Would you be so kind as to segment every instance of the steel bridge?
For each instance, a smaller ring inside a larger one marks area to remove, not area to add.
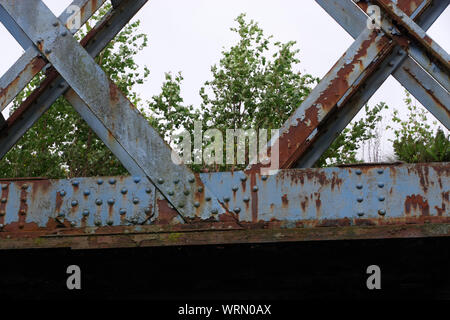
[[[391,74],[446,127],[450,130],[449,55],[425,33],[449,4],[449,0],[315,0],[356,40],[352,44],[284,125],[279,136],[272,139],[268,146],[270,152],[278,152],[279,168],[276,174],[264,174],[269,165],[255,164],[239,172],[194,173],[186,166],[172,162],[170,148],[98,65],[93,60],[145,4],[148,0],[113,0],[111,11],[79,42],[74,38],[70,10],[56,17],[41,0],[24,1],[0,0],[0,20],[23,48],[25,52],[0,79],[0,111],[4,110],[30,81],[45,67],[45,79],[7,120],[0,115],[0,158],[4,156],[60,95],[65,97],[130,173],[127,177],[104,177],[55,180],[34,178],[0,180],[0,249],[55,248],[89,249],[192,245],[296,242],[310,240],[372,239],[430,237],[450,236],[449,163],[408,164],[398,163],[382,163],[319,169],[311,167],[387,78]],[[82,25],[104,4],[106,0],[74,0],[72,4],[80,8],[78,18]],[[381,19],[376,19],[374,7],[380,9]]]

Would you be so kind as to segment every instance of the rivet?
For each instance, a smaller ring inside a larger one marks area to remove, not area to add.
[[[52,25],[55,27],[57,27],[59,24],[58,20],[57,22],[56,20]]]
[[[362,197],[358,197],[360,198],[357,198],[358,203],[359,202],[363,202],[363,198]]]
[[[260,178],[264,181],[267,180],[268,177],[265,175],[264,175]]]
[[[7,201],[7,199],[6,198],[2,198],[1,201],[1,203],[6,203]]]
[[[116,183],[116,179],[111,178],[109,181],[110,184],[113,185]]]
[[[254,191],[252,192],[257,192],[258,191],[258,187],[256,186],[254,186],[252,190]]]
[[[164,179],[160,178],[159,177],[157,181],[159,184],[163,184],[164,183]]]
[[[388,65],[389,67],[393,67],[394,65],[394,63],[393,62],[389,62]]]
[[[380,183],[382,182],[378,183],[378,187],[381,188],[385,187],[384,186],[384,183]]]
[[[378,214],[382,216],[384,216],[386,213],[387,212],[383,209],[379,210],[378,209]]]
[[[72,227],[75,227],[76,226],[76,222],[73,221],[70,223]]]
[[[147,194],[150,194],[152,190],[150,189],[152,188],[146,188],[146,190],[145,190]]]
[[[113,205],[115,202],[116,201],[112,198],[108,199],[107,201],[109,205]]]
[[[8,188],[8,185],[7,184],[3,184],[2,187],[3,190]]]
[[[23,209],[22,208],[19,212],[19,214],[24,215],[26,214],[26,211]]]
[[[3,229],[4,227],[4,225],[2,224],[0,224],[0,229]]]
[[[194,177],[190,177],[188,181],[190,183],[194,183],[195,182],[195,178]]]
[[[207,201],[211,201],[211,197],[210,196],[206,196],[205,199]]]
[[[385,200],[385,197],[383,196],[379,196],[378,200],[382,202],[383,201]]]
[[[185,190],[183,193],[185,194],[183,195],[187,195],[186,196],[190,194],[189,190]]]
[[[213,215],[218,214],[218,209],[217,208],[213,208],[211,211],[211,212]]]
[[[64,218],[65,216],[65,214],[61,212],[59,213],[58,214],[59,219],[60,218]]]
[[[121,191],[122,194],[127,194],[128,191],[127,188],[122,188]]]
[[[103,204],[101,203],[103,203],[101,199],[97,199],[95,202],[97,206],[98,205],[99,206]]]
[[[137,198],[133,198],[133,202],[134,204],[138,204],[139,203],[139,199]]]
[[[51,53],[52,51],[50,49],[46,49],[45,51],[45,55],[46,53],[47,55]]]
[[[97,226],[101,226],[101,221],[96,221],[95,224]]]
[[[249,202],[250,200],[251,199],[247,196],[246,195],[243,199],[244,202]]]
[[[67,36],[67,31],[64,31],[60,34],[64,37]]]
[[[358,212],[357,215],[361,217],[362,216],[364,215],[364,212]]]
[[[175,185],[176,184],[177,184],[181,181],[178,179],[176,179],[173,181]]]
[[[63,190],[59,192],[60,196],[63,197],[66,195],[66,192]]]
[[[235,213],[240,213],[241,209],[238,207],[237,206],[234,210]]]
[[[77,200],[73,200],[71,203],[72,207],[74,207],[78,205],[78,201]]]
[[[133,180],[135,183],[139,183],[141,180],[141,178],[137,176],[133,178]]]
[[[107,223],[107,225],[112,226],[113,225],[113,221],[112,220],[108,220]]]
[[[85,189],[83,193],[85,196],[89,196],[90,194],[90,190],[86,189],[86,191]]]
[[[242,181],[246,181],[247,180],[247,176],[244,176],[239,179]]]
[[[384,170],[383,169],[379,169],[377,170],[378,174],[383,174],[384,172]]]
[[[5,214],[5,211],[0,211],[0,216],[5,216],[6,212]]]
[[[27,188],[28,190],[28,186],[29,185],[26,184],[22,185],[22,189],[26,190]]]
[[[359,184],[355,187],[358,189],[362,189],[363,187],[363,185],[361,184]]]
[[[124,215],[128,212],[127,211],[126,209],[120,209],[119,213],[121,214],[119,215]]]
[[[223,198],[224,202],[229,202],[230,200],[230,198],[229,197],[225,197]]]
[[[233,186],[232,189],[234,191],[236,191],[240,188],[237,186]]]
[[[200,193],[204,192],[203,191],[203,187],[200,187],[196,190]]]
[[[175,195],[174,194],[174,191],[170,190],[169,192],[168,190],[168,195],[171,196]]]
[[[102,179],[98,179],[97,182],[98,185],[102,185],[103,184],[103,180]]]
[[[361,175],[362,173],[363,172],[359,169],[357,169],[356,172],[357,175]]]
[[[84,211],[83,209],[82,215],[84,216],[88,216],[90,214],[89,210],[85,209]]]
[[[145,214],[147,214],[147,215],[151,213],[151,209],[148,207],[147,206],[144,210]]]
[[[195,202],[194,205],[194,207],[198,208],[199,206],[200,208],[200,203],[199,202]]]
[[[80,186],[79,185],[79,181],[76,181],[76,180],[72,182],[72,185],[76,187]]]
[[[180,208],[184,208],[184,203],[179,203],[178,206]]]

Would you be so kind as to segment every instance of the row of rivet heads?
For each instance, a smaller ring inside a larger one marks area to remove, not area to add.
[[[150,218],[143,219],[145,223],[151,223],[152,214],[152,209],[149,207],[145,207],[143,210],[146,216],[151,215]],[[143,224],[139,222],[137,216],[130,219],[126,219],[127,222],[134,225],[139,224]],[[143,200],[137,197],[133,197],[131,201],[133,205],[138,205]],[[116,204],[116,200],[114,198],[110,198],[106,201],[109,206],[113,206]],[[120,208],[118,212],[119,212],[120,216],[124,216],[128,213],[126,208]],[[91,212],[87,209],[83,209],[81,212],[82,216],[85,217],[89,216]],[[111,186],[115,186],[117,182],[116,178],[112,178],[107,181]],[[103,200],[98,197],[95,201],[96,206],[103,206]],[[79,202],[76,200],[72,200],[70,204],[72,208],[79,206]],[[121,194],[124,195],[128,194],[129,190],[124,186],[120,191]],[[91,195],[91,190],[85,189],[82,194],[87,197]],[[72,187],[79,187],[80,183],[77,179],[72,182]],[[141,181],[141,177],[133,177],[134,183],[139,184]],[[152,194],[152,188],[146,186],[145,190],[146,194]],[[58,191],[59,196],[64,197],[67,195],[65,190]],[[102,221],[97,219],[94,223],[97,227],[103,225]],[[101,187],[104,183],[104,179],[98,179],[96,183]],[[58,213],[58,219],[65,219],[65,214],[63,213]],[[106,224],[111,226],[115,222],[111,220],[106,220]],[[72,227],[76,225],[76,222],[71,222]]]
[[[140,203],[140,199],[135,196],[132,200],[133,205],[137,205]],[[112,206],[116,203],[114,197],[107,200],[108,205]],[[71,207],[77,207],[79,204],[78,200],[71,200]],[[62,197],[66,196],[66,190],[61,190],[56,193]],[[95,204],[100,207],[103,203],[103,200],[99,199],[95,199]],[[87,208],[82,211],[82,216],[87,216],[91,213]],[[144,211],[146,215],[149,215],[152,211],[150,207],[145,207]],[[113,178],[109,179],[109,185],[116,185],[117,180]],[[77,179],[72,182],[72,186],[77,187],[81,184]],[[92,192],[88,189],[83,191],[83,196],[89,196]],[[3,197],[0,200],[0,204],[6,204],[8,200],[7,198]],[[140,177],[134,177],[133,180],[137,185],[141,181]],[[122,215],[127,214],[127,210],[123,208],[118,212]],[[128,189],[124,187],[120,192],[124,195],[128,193]],[[9,184],[2,184],[1,189],[4,190],[8,188]],[[22,189],[27,190],[29,186],[26,183],[21,186]],[[152,192],[151,188],[147,187],[145,191],[148,195]],[[97,182],[98,185],[102,185],[104,181],[102,179],[98,179]],[[6,214],[5,210],[0,210],[0,216],[4,216]],[[64,218],[65,214],[60,212],[58,215],[59,218]],[[23,210],[20,210],[19,214],[24,215],[27,213]],[[112,225],[114,221],[107,221],[107,225]],[[130,223],[133,224],[137,224],[136,220],[131,220]],[[101,225],[101,222],[94,223],[97,225]],[[21,199],[21,201],[26,201],[26,199]],[[71,225],[75,225],[74,221]],[[4,227],[0,224],[0,228]]]
[[[379,191],[377,198],[377,199],[379,203],[384,203],[384,202],[386,198],[384,194],[385,186],[384,182],[380,181],[376,183]],[[358,183],[356,186],[356,189],[361,190],[360,194],[357,198],[356,200],[361,207],[364,200],[363,193],[363,188],[364,188],[362,183]],[[381,206],[383,207],[377,210],[378,215],[383,216],[387,215],[386,214],[386,210],[384,206]],[[365,213],[361,208],[357,213],[358,216],[361,217],[365,215]],[[384,174],[384,169],[377,169],[377,172],[380,176]],[[355,171],[356,175],[361,176],[363,172],[359,169],[358,169]]]

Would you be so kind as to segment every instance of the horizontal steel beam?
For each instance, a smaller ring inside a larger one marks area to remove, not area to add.
[[[182,220],[176,210],[164,199],[157,196],[157,191],[148,180],[137,177],[74,178],[69,180],[26,179],[16,180],[0,180],[0,248],[25,247],[33,244],[44,247],[56,247],[63,244],[78,247],[71,239],[77,239],[80,247],[108,245],[115,247],[133,245],[132,239],[140,239],[150,245],[206,244],[240,242],[264,241],[287,241],[431,236],[450,236],[450,163],[434,163],[430,164],[400,164],[369,165],[335,168],[282,170],[275,176],[246,175],[242,172],[201,174],[197,176],[206,186],[214,186],[223,202],[229,208],[228,213]],[[110,239],[104,243],[98,239]]]
[[[47,64],[46,59],[42,57],[39,51],[23,32],[16,24],[14,20],[5,12],[4,8],[0,6],[0,20],[6,25],[15,26],[8,29],[19,42],[21,38],[17,38],[15,34],[19,32],[26,38],[27,44],[21,44],[26,51],[8,70],[0,79],[0,112],[6,108],[23,89],[43,68]],[[59,17],[59,21],[63,23],[68,27],[72,27],[73,12],[74,8],[80,8],[78,17],[80,22],[80,27],[85,24],[92,15],[103,5],[106,0],[74,0],[71,4]],[[79,28],[70,28],[70,31],[74,34]]]

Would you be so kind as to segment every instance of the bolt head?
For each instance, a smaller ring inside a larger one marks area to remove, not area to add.
[[[147,214],[147,215],[151,213],[151,209],[148,207],[147,206],[144,210],[145,214]]]
[[[378,214],[382,216],[384,216],[386,213],[387,212],[383,209],[379,210],[378,209]]]
[[[379,169],[377,170],[378,174],[383,174],[384,172],[384,170],[383,169]]]
[[[82,215],[84,216],[88,216],[90,214],[89,210],[85,209],[84,211],[83,209]]]
[[[357,200],[357,201],[361,203],[362,201],[363,203],[363,198],[362,197],[358,197]]]
[[[108,199],[107,201],[109,205],[113,205],[115,202],[116,201],[112,198]]]
[[[150,189],[152,188],[146,188],[146,190],[145,190],[147,194],[150,194],[152,190]]]
[[[194,207],[198,208],[199,206],[200,208],[200,203],[199,202],[195,202],[194,205]]]
[[[76,180],[72,182],[72,185],[76,187],[80,186],[79,185],[79,181]]]
[[[112,178],[110,179],[109,180],[109,184],[113,185],[116,184],[116,179]]]
[[[86,189],[86,191],[85,189],[83,193],[85,196],[89,196],[90,194],[90,190]]]
[[[239,179],[244,182],[245,181],[247,180],[247,176],[244,176]]]
[[[159,184],[163,184],[164,183],[164,179],[160,178],[158,178],[157,181]]]
[[[97,182],[98,185],[102,185],[103,184],[103,180],[102,179],[98,179]]]
[[[137,198],[133,198],[133,202],[134,204],[138,204],[139,203],[139,199]]]
[[[124,215],[128,212],[127,211],[126,209],[120,209],[119,213],[121,214],[119,215]]]
[[[258,187],[256,186],[254,186],[252,190],[254,191],[252,192],[257,192],[258,191]]]
[[[378,200],[382,202],[383,201],[385,200],[385,197],[383,196],[379,196]]]
[[[103,204],[101,203],[103,203],[101,199],[97,199],[95,202],[97,206],[98,205],[99,206]]]
[[[240,214],[241,209],[238,207],[237,206],[234,210],[234,212],[238,214],[239,212]]]
[[[363,185],[361,184],[359,184],[355,187],[358,189],[362,189],[363,187]]]
[[[77,200],[73,200],[71,203],[72,207],[74,207],[78,205],[78,201]]]
[[[359,212],[356,214],[360,217],[362,217],[364,214],[364,212]]]
[[[122,194],[127,194],[128,191],[127,188],[122,188],[121,191]]]
[[[246,195],[243,199],[244,202],[249,202],[250,200],[251,199],[247,196]]]
[[[384,186],[384,183],[380,183],[382,182],[378,183],[378,187],[381,188],[385,187]]]
[[[357,175],[361,175],[362,173],[363,172],[359,169],[358,168],[355,172]]]
[[[63,190],[59,192],[60,196],[63,197],[66,195],[66,192]]]
[[[237,186],[233,186],[232,189],[234,191],[236,191],[240,188]]]
[[[265,175],[264,175],[260,178],[264,181],[268,179],[269,178]]]
[[[135,183],[139,183],[141,180],[141,178],[139,177],[134,177],[133,180]]]

